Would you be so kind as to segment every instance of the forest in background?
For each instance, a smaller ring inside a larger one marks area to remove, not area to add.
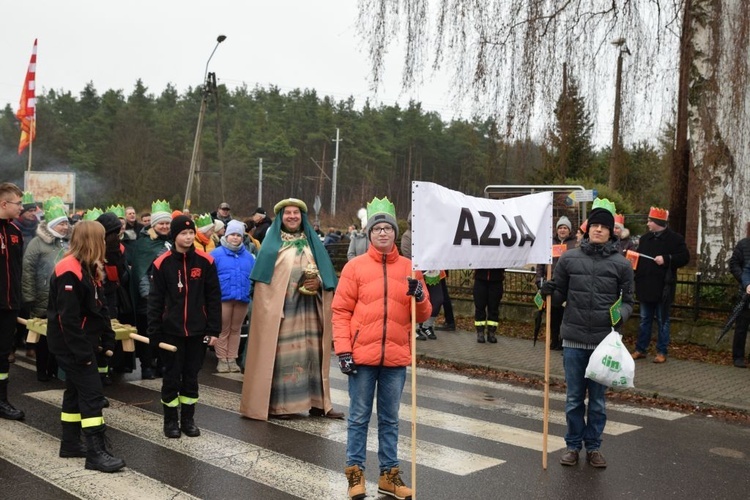
[[[622,177],[624,181],[616,193],[607,188],[610,148],[595,148],[591,141],[592,122],[585,100],[574,82],[559,96],[547,134],[541,141],[507,139],[514,134],[503,133],[493,119],[443,121],[439,114],[425,110],[415,101],[405,107],[355,102],[353,98],[339,101],[310,89],[282,92],[277,88],[217,87],[209,101],[201,139],[200,162],[200,187],[193,186],[192,212],[213,211],[222,200],[230,203],[236,216],[249,214],[257,207],[259,158],[263,158],[263,204],[268,210],[280,199],[292,196],[305,200],[311,208],[317,194],[322,202],[320,217],[323,224],[344,227],[354,220],[356,211],[374,196],[389,196],[403,218],[410,210],[410,180],[430,181],[472,196],[482,196],[487,184],[582,184],[617,202],[619,211],[629,214],[646,214],[650,205],[665,206],[669,189],[669,169],[674,130],[669,126],[658,141],[625,145]],[[173,208],[182,208],[202,94],[200,86],[180,93],[172,85],[155,95],[138,80],[129,95],[118,89],[99,92],[91,82],[78,94],[64,90],[50,90],[37,96],[37,136],[33,146],[33,171],[71,171],[77,173],[77,207],[84,208],[120,203],[147,210],[154,199],[167,198]],[[19,125],[12,108],[7,105],[0,116],[0,164],[4,179],[22,185],[28,151],[18,156]],[[340,131],[336,217],[330,217],[331,181],[337,127]]]

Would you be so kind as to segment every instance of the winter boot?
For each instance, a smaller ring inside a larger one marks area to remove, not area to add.
[[[493,326],[488,326],[487,329],[487,342],[495,344],[496,343],[497,343],[496,335],[496,331],[497,327]]]
[[[394,467],[387,471],[381,472],[378,484],[378,493],[387,495],[397,499],[398,500],[411,500],[412,496],[412,490],[406,486],[400,476],[400,471],[398,467]]]
[[[181,433],[178,420],[178,407],[170,407],[163,404],[164,414],[164,435],[169,438],[181,438]]]
[[[421,324],[417,326],[416,331],[416,339],[422,341],[426,341],[428,338],[426,334],[425,334],[422,326]]]
[[[194,421],[195,408],[195,404],[181,404],[180,430],[188,437],[195,437],[200,436],[200,429],[196,425]]]
[[[11,420],[22,420],[25,415],[23,411],[17,409],[9,403],[7,398],[8,380],[9,379],[0,380],[0,418],[3,418]]]
[[[423,333],[430,339],[437,339],[433,326],[429,326],[422,329]]]
[[[114,457],[107,449],[107,441],[105,435],[105,425],[92,428],[85,429],[87,445],[87,451],[85,465],[85,469],[96,470],[103,472],[114,472],[120,470],[125,466],[125,462],[121,459]]]
[[[476,327],[477,337],[477,342],[480,343],[485,343],[485,327],[483,326],[478,326]]]
[[[62,422],[62,437],[59,455],[62,458],[87,458],[87,446],[80,440],[81,422]]]
[[[230,369],[228,362],[225,359],[219,358],[217,362],[217,370],[216,368],[217,373],[229,373]]]
[[[353,465],[353,466],[345,468],[345,472],[348,482],[348,495],[351,500],[362,500],[366,498],[366,492],[364,472],[358,465]]]

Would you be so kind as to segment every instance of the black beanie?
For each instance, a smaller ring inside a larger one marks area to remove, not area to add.
[[[588,221],[587,228],[587,234],[593,224],[599,224],[609,229],[611,238],[614,234],[614,217],[612,213],[608,210],[603,208],[596,208],[591,211],[587,220]]]
[[[115,232],[119,233],[122,228],[122,224],[119,218],[114,213],[110,212],[106,212],[95,219],[104,227],[106,234],[110,234]]]
[[[190,229],[196,232],[196,227],[193,219],[188,216],[184,215],[179,215],[172,219],[170,226],[170,236],[173,241],[183,230]]]

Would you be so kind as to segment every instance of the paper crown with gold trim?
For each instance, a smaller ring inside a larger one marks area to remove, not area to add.
[[[614,217],[616,213],[616,208],[615,203],[605,198],[603,199],[597,197],[594,201],[592,205],[592,210],[599,208],[604,209],[610,212]]]
[[[125,208],[123,205],[119,204],[117,205],[112,205],[106,208],[105,212],[109,212],[113,213],[119,218],[124,219],[125,217]]]
[[[95,208],[90,209],[84,214],[83,219],[83,220],[90,221],[96,221],[101,214],[105,213],[100,209],[95,207]]]
[[[625,218],[623,214],[615,214],[614,218],[615,224],[619,224],[624,226]]]
[[[32,193],[24,191],[23,193],[22,200],[21,199],[23,205],[30,204],[34,204],[34,197]]]
[[[213,220],[209,213],[205,213],[196,218],[195,221],[196,227],[203,232],[206,232],[214,227]]]
[[[391,201],[386,196],[381,199],[376,197],[366,205],[367,215],[366,233],[369,235],[374,225],[380,222],[388,222],[394,229],[396,234],[396,238],[398,238],[398,226],[395,207]]]
[[[157,200],[152,203],[151,210],[151,221],[150,223],[152,227],[158,223],[164,221],[171,221],[171,208],[169,203],[165,200]]]
[[[669,216],[669,211],[665,209],[651,206],[648,216],[649,218],[656,219],[664,221],[667,221]]]

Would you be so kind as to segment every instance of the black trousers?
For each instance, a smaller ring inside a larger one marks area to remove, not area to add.
[[[503,282],[499,281],[491,281],[475,279],[474,284],[473,293],[475,309],[475,324],[478,326],[490,325],[491,326],[497,326],[499,319],[499,310],[500,304],[503,294]]]
[[[444,312],[445,322],[448,325],[455,325],[455,319],[453,311],[452,302],[448,292],[447,279],[441,279],[441,286],[443,297],[442,307]]]
[[[432,308],[431,317],[434,318],[438,316],[441,306],[443,302],[443,295],[442,288],[440,284],[434,285],[427,285],[427,289],[430,295],[430,301]]]
[[[163,377],[162,392],[162,403],[168,406],[176,406],[180,402],[185,402],[198,399],[198,374],[201,368],[205,357],[206,347],[202,336],[179,337],[163,336],[162,341],[177,346],[177,352],[171,352],[162,350],[161,355],[162,361],[166,370]]]
[[[745,309],[740,315],[736,321],[732,347],[733,359],[736,360],[744,360],[747,335],[748,329],[750,326],[750,310]]]
[[[15,336],[18,314],[19,310],[9,310],[0,310],[0,374],[8,374],[9,366],[8,357],[12,349]]]
[[[58,353],[56,357],[59,365],[66,374],[66,386],[63,396],[62,413],[71,415],[80,414],[82,428],[97,427],[104,423],[101,419],[104,400],[101,381],[95,361],[86,366],[76,363],[72,354],[64,354]],[[67,420],[63,415],[63,421]]]

